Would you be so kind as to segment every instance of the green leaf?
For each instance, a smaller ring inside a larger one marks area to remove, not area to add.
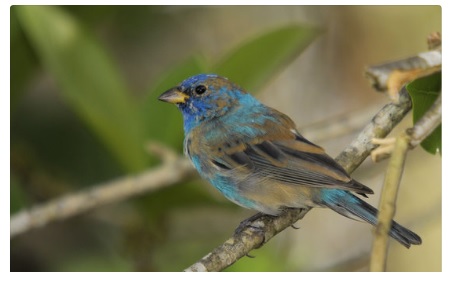
[[[66,102],[103,142],[127,170],[136,171],[144,168],[148,163],[148,158],[144,151],[144,127],[136,112],[137,106],[131,101],[131,97],[122,77],[112,59],[98,42],[80,26],[76,19],[58,7],[52,6],[14,6],[13,9],[17,14],[19,21],[41,61],[52,75],[61,89],[62,95]]]
[[[406,88],[412,100],[413,106],[413,120],[414,124],[428,111],[439,95],[441,91],[441,72],[425,77],[417,79],[407,85]],[[441,153],[442,146],[441,141],[441,123],[420,145],[428,152],[432,154]]]
[[[239,85],[244,87],[248,90],[254,92],[260,88],[274,76],[276,72],[280,70],[295,59],[314,39],[318,35],[318,30],[307,26],[289,25],[264,34],[245,43],[233,50],[222,58],[213,68],[214,73],[230,78]]]

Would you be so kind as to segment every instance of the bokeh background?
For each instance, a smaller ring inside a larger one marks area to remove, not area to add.
[[[145,151],[146,141],[159,141],[181,154],[183,137],[181,117],[175,107],[158,101],[157,95],[190,75],[202,72],[218,72],[239,83],[265,103],[291,116],[306,137],[323,146],[334,157],[358,134],[359,126],[340,135],[315,136],[315,130],[334,123],[341,114],[355,115],[362,126],[389,100],[386,96],[373,90],[364,75],[364,67],[414,55],[427,50],[426,37],[431,32],[441,32],[441,6],[11,6],[11,151],[11,214],[90,186],[128,175],[137,174],[160,163],[156,158]],[[179,271],[189,266],[228,238],[240,221],[254,213],[232,204],[206,183],[197,178],[188,182],[96,209],[69,219],[27,232],[11,239],[11,271]],[[232,271],[366,271],[372,239],[372,229],[366,224],[346,219],[328,210],[315,209],[297,224],[299,230],[287,229],[262,248],[251,252],[256,258],[243,258],[226,270]],[[391,241],[388,262],[388,271],[441,271],[441,156],[431,155],[418,148],[409,153],[397,205],[396,220],[419,234],[424,244],[407,250],[396,242]],[[387,161],[374,163],[368,159],[352,176],[373,189],[377,193],[368,199],[371,204],[377,205]],[[394,132],[398,133],[413,123],[409,114]]]

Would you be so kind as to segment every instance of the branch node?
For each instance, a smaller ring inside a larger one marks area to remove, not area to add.
[[[396,142],[396,138],[371,138],[371,143],[375,145],[379,145],[379,147],[375,149],[371,152],[371,158],[374,162],[378,162],[386,158],[390,157],[391,154],[394,148],[395,142]]]

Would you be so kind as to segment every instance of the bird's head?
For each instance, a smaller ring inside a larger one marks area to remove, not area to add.
[[[158,99],[162,101],[175,104],[182,112],[184,119],[186,128],[187,124],[191,126],[199,123],[203,121],[223,116],[237,106],[248,103],[253,102],[253,97],[237,85],[225,78],[214,74],[200,74],[192,77],[185,80],[179,85],[168,90],[161,95]]]

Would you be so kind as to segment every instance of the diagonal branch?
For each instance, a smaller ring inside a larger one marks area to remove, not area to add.
[[[253,249],[259,248],[277,234],[297,221],[305,216],[310,209],[288,209],[278,217],[264,215],[256,219],[249,225],[238,231],[230,238],[200,260],[186,269],[184,271],[221,271],[235,262],[240,258],[246,255]],[[370,142],[373,137],[384,137],[398,124],[411,108],[411,100],[404,87],[400,92],[399,97],[399,103],[389,103],[380,110],[358,136],[336,159],[349,173],[355,170],[365,159],[376,146]]]

